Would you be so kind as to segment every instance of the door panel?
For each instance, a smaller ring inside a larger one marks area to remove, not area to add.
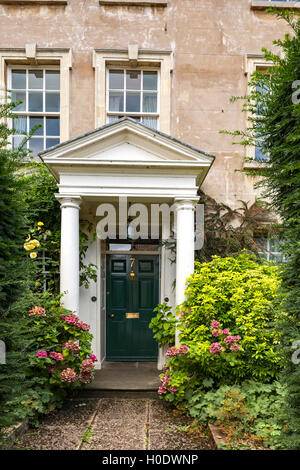
[[[133,255],[108,255],[107,260],[107,360],[126,361],[137,361],[135,360],[152,361],[157,359],[158,346],[149,327],[149,323],[154,315],[152,310],[158,303],[159,281],[158,256],[152,255]]]

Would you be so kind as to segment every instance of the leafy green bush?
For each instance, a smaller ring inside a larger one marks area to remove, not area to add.
[[[158,342],[161,347],[167,344],[173,345],[175,340],[175,328],[177,320],[175,316],[173,315],[171,307],[164,303],[158,305],[153,311],[158,313],[155,317],[153,317],[148,327],[153,330],[153,335],[154,339]]]
[[[224,258],[214,257],[210,263],[196,263],[195,272],[188,280],[187,299],[181,309],[184,314],[178,318],[179,323],[181,348],[172,348],[167,352],[168,360],[164,373],[161,377],[162,383],[159,392],[169,401],[176,403],[183,400],[187,391],[201,385],[204,379],[213,379],[214,385],[241,383],[245,380],[257,380],[261,382],[269,382],[275,378],[280,370],[281,356],[277,347],[279,340],[279,332],[274,328],[277,318],[275,313],[277,298],[277,291],[280,284],[278,268],[274,266],[257,264],[249,254],[244,253],[234,258]]]
[[[205,391],[203,387],[191,393],[187,401],[186,407],[190,415],[198,421],[205,424],[210,423],[223,427],[228,433],[232,441],[238,443],[239,439],[247,437],[257,438],[266,446],[273,448],[278,448],[278,439],[281,433],[282,428],[286,423],[286,417],[282,411],[283,406],[286,394],[286,388],[278,382],[271,384],[267,384],[256,382],[245,382],[240,385],[234,385],[232,386],[224,385],[216,390]]]
[[[55,196],[57,185],[56,181],[44,164],[31,163],[26,165],[26,170],[20,178],[20,184],[22,188],[23,205],[25,206],[26,210],[27,223],[30,228],[28,236],[24,232],[24,248],[29,247],[27,252],[28,256],[32,257],[31,261],[32,275],[29,281],[34,291],[42,292],[46,289],[54,294],[59,294],[59,273],[61,216],[61,212],[59,203]],[[90,281],[96,281],[97,277],[97,271],[96,267],[93,263],[85,264],[85,257],[88,246],[88,242],[95,239],[95,233],[92,234],[93,226],[89,221],[84,220],[80,220],[79,242],[80,256],[80,285],[88,288]],[[32,246],[32,240],[38,240],[39,245]],[[35,285],[36,281],[40,285]]]

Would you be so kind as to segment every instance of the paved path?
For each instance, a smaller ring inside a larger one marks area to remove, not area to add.
[[[110,398],[70,400],[63,409],[45,417],[37,430],[32,430],[20,438],[14,447],[19,449],[38,450],[55,450],[60,449],[79,450],[185,450],[210,449],[210,443],[205,434],[191,433],[191,421],[182,416],[174,415],[173,409],[160,400],[151,398],[128,398],[112,397]]]

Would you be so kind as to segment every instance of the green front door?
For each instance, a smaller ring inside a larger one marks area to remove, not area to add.
[[[158,291],[159,281],[158,256],[152,255],[107,255],[107,361],[153,361],[157,359],[158,347],[149,328],[149,324],[153,315],[153,309],[158,303]]]

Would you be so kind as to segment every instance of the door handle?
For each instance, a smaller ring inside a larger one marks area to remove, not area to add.
[[[113,314],[109,314],[109,315],[110,318],[114,318],[116,316]]]

